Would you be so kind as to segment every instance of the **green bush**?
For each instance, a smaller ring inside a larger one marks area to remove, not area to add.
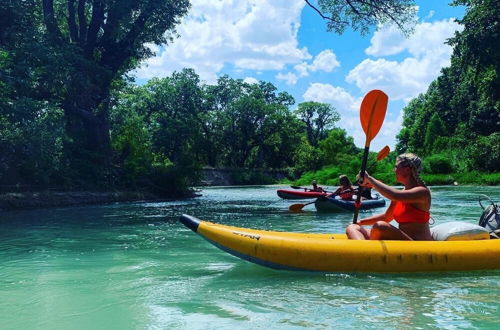
[[[255,170],[243,170],[239,171],[231,172],[231,180],[234,185],[241,185],[262,184],[272,184],[276,183],[276,180],[270,176],[266,174],[261,171]]]
[[[424,164],[424,172],[434,174],[448,174],[453,172],[453,168],[451,159],[447,156],[443,154],[436,154],[425,158]]]
[[[470,158],[471,166],[473,169],[492,173],[499,170],[500,166],[500,133],[495,133],[488,136],[480,136],[474,143],[469,145],[466,150],[466,154],[468,154]]]

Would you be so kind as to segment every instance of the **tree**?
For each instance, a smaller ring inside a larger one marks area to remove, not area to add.
[[[436,141],[440,136],[446,136],[447,132],[446,128],[443,122],[437,113],[433,113],[431,117],[426,129],[424,142],[425,150],[428,152],[432,152]]]
[[[411,101],[404,110],[403,127],[398,137],[397,151],[405,149],[427,155],[438,153],[446,154],[451,159],[453,168],[463,171],[477,170],[490,171],[498,171],[498,160],[492,151],[497,149],[500,120],[500,103],[498,91],[500,87],[499,70],[500,38],[498,33],[500,8],[495,0],[458,0],[453,2],[454,5],[466,5],[467,9],[463,19],[458,22],[464,25],[463,29],[447,42],[454,47],[450,67],[442,69],[439,77],[431,83],[426,93]]]
[[[304,102],[299,104],[298,109],[294,111],[297,116],[305,125],[306,132],[309,143],[314,147],[317,147],[320,140],[326,138],[329,129],[333,128],[334,123],[340,120],[340,116],[332,105],[318,102]]]
[[[328,31],[334,31],[339,34],[343,33],[347,27],[351,27],[355,31],[359,30],[362,35],[367,34],[371,27],[389,22],[394,24],[402,31],[407,34],[411,31],[415,22],[415,18],[417,7],[413,0],[317,0],[318,7],[314,5],[308,0],[304,1],[317,12],[323,19],[327,21],[327,27]]]
[[[321,152],[324,156],[326,164],[331,165],[338,165],[342,162],[342,158],[346,155],[355,155],[359,152],[354,143],[354,139],[350,136],[348,136],[346,130],[339,128],[335,128],[330,130],[327,138],[321,141],[319,145]]]
[[[90,156],[96,166],[108,165],[110,158],[109,119],[110,93],[128,71],[136,67],[140,61],[152,55],[152,51],[147,47],[147,43],[165,44],[172,40],[177,25],[190,6],[187,0],[168,1],[164,0],[42,0],[43,21],[49,46],[47,50],[61,64],[55,69],[59,74],[59,80],[55,84],[60,87],[58,93],[61,105],[65,113],[68,133],[72,138],[70,147],[75,158],[86,158]]]

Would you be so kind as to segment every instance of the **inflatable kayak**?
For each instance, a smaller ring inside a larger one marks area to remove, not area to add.
[[[306,191],[290,190],[278,189],[277,191],[277,195],[282,198],[285,199],[312,199],[327,195],[329,193],[321,192]]]
[[[276,269],[321,272],[431,272],[500,269],[500,239],[436,241],[386,241],[368,240],[362,241],[348,240],[344,234],[322,234],[267,231],[235,227],[203,221],[188,215],[182,215],[180,220],[184,225],[224,251],[251,262]]]
[[[354,206],[354,200],[348,201],[331,197],[322,196],[317,199],[314,204],[318,212],[328,212],[349,211],[353,211],[355,207]],[[360,208],[361,210],[365,210],[379,207],[383,207],[387,204],[384,198],[378,197],[379,198],[368,200],[362,200]]]

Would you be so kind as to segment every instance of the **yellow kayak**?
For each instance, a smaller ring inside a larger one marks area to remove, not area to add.
[[[181,215],[180,222],[221,249],[240,258],[275,269],[324,272],[425,272],[500,269],[500,239],[449,241],[385,241],[368,240],[364,241],[348,240],[344,234],[328,234],[281,232],[250,229],[230,226],[203,221],[188,215]]]

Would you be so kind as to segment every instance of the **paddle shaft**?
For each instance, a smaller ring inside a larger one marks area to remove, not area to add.
[[[356,197],[356,201],[355,203],[356,207],[354,209],[353,223],[356,224],[357,222],[359,211],[359,207],[361,199],[363,188],[362,186],[359,186],[359,190]],[[369,145],[365,146],[365,147],[363,156],[361,169],[360,173],[360,177],[361,183],[363,180],[365,175],[367,159],[368,159],[369,147]]]

